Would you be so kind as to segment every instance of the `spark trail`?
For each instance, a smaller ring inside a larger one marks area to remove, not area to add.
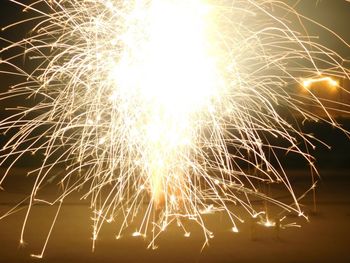
[[[280,1],[240,0],[231,1],[177,0],[79,0],[50,1],[40,0],[27,5],[12,0],[33,15],[31,19],[12,24],[2,29],[7,31],[26,23],[36,23],[28,37],[13,43],[4,39],[9,44],[0,51],[4,74],[14,74],[23,80],[1,95],[0,99],[5,102],[18,98],[32,98],[35,103],[30,107],[18,107],[12,115],[0,122],[0,130],[5,133],[17,131],[7,142],[0,153],[2,164],[10,162],[10,167],[0,179],[1,186],[12,166],[29,153],[43,155],[42,166],[30,173],[36,178],[30,197],[24,201],[26,211],[20,239],[23,244],[29,216],[36,203],[45,203],[59,207],[42,250],[34,257],[42,257],[64,200],[72,193],[83,189],[82,199],[89,199],[93,215],[93,246],[104,224],[122,218],[115,236],[119,239],[137,216],[143,219],[137,222],[138,230],[132,235],[148,237],[150,247],[155,248],[156,238],[172,223],[177,223],[188,237],[190,232],[185,227],[186,220],[193,220],[202,228],[205,245],[214,234],[205,225],[205,214],[219,212],[226,214],[234,232],[238,231],[237,222],[243,222],[242,215],[236,213],[236,207],[241,206],[250,215],[269,225],[266,211],[251,201],[259,198],[284,210],[306,218],[299,203],[302,196],[296,195],[280,160],[280,151],[302,155],[316,173],[314,161],[308,150],[320,142],[289,122],[285,115],[292,116],[305,121],[324,121],[341,129],[324,104],[310,89],[302,93],[297,87],[323,80],[333,83],[343,92],[347,92],[334,79],[349,78],[349,69],[344,66],[344,59],[308,35],[303,22],[317,23],[299,14],[290,6]],[[277,200],[262,191],[260,186],[274,183],[282,185],[291,198],[287,203]],[[63,191],[52,203],[37,197],[40,190],[51,182],[57,182]],[[18,58],[24,56],[36,67],[30,70],[18,66]],[[319,115],[310,110],[310,105],[321,110],[324,114]],[[8,216],[20,208],[16,206],[2,217]],[[349,49],[347,42],[331,32],[343,44]],[[56,169],[65,169],[65,174],[55,175]],[[350,107],[335,101],[339,107]]]

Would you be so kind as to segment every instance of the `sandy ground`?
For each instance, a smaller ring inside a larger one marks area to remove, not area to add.
[[[202,251],[203,237],[199,228],[189,224],[191,238],[185,238],[182,232],[175,226],[170,227],[157,241],[159,248],[155,250],[147,250],[147,239],[131,237],[133,226],[129,229],[129,233],[119,240],[115,240],[116,226],[112,224],[105,226],[98,240],[95,252],[91,252],[91,223],[89,207],[78,202],[71,202],[64,206],[54,230],[44,258],[40,260],[30,257],[30,253],[36,253],[40,251],[45,239],[45,234],[50,227],[50,223],[54,215],[54,210],[40,205],[34,209],[25,237],[28,244],[23,247],[19,246],[20,231],[23,220],[24,212],[19,212],[0,221],[0,262],[8,263],[15,262],[113,262],[213,262],[217,263],[222,262],[350,262],[350,180],[347,171],[340,173],[328,173],[319,185],[317,193],[317,213],[310,216],[310,222],[291,217],[287,220],[299,222],[303,228],[287,228],[279,231],[275,228],[266,228],[255,224],[251,221],[247,220],[245,224],[239,224],[240,233],[233,233],[226,219],[220,214],[211,215],[207,217],[208,225],[215,233],[215,238],[210,241],[210,245]],[[17,191],[2,192],[0,196],[0,213],[13,206],[15,200],[19,200],[19,195],[23,190],[18,184]],[[309,212],[312,207],[312,202],[305,200],[306,205],[305,210]],[[236,213],[240,213],[239,207]]]

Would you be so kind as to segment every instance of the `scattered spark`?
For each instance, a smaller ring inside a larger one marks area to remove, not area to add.
[[[268,228],[273,227],[277,226],[276,225],[276,223],[269,220],[265,220],[267,221],[263,222],[263,225]]]
[[[0,132],[17,131],[8,141],[0,152],[2,165],[14,158],[9,168],[0,181],[2,185],[10,169],[28,153],[43,153],[42,166],[32,172],[36,179],[30,195],[21,233],[22,245],[31,211],[39,199],[37,195],[47,183],[58,182],[62,191],[56,201],[47,203],[58,208],[41,253],[32,255],[37,258],[43,256],[64,199],[73,192],[85,190],[81,199],[90,199],[92,211],[93,233],[93,248],[104,223],[116,222],[120,228],[115,235],[118,240],[136,217],[142,218],[132,236],[150,238],[149,247],[158,248],[153,242],[173,221],[183,228],[185,237],[191,237],[181,223],[188,219],[197,222],[203,232],[206,245],[214,236],[203,219],[204,215],[220,212],[226,215],[232,224],[232,232],[239,232],[236,223],[244,223],[234,206],[241,205],[251,217],[263,219],[265,209],[251,201],[259,199],[307,219],[280,160],[278,151],[297,154],[305,158],[315,172],[314,160],[307,149],[315,147],[316,138],[309,137],[282,117],[287,112],[304,120],[323,121],[342,129],[317,97],[310,91],[304,95],[296,90],[301,85],[308,89],[313,83],[324,82],[345,92],[335,78],[350,78],[350,70],[344,66],[344,59],[328,48],[314,42],[312,37],[299,28],[305,28],[300,15],[291,7],[278,0],[237,0],[233,1],[173,0],[40,0],[27,5],[15,0],[10,0],[33,14],[31,22],[39,21],[27,38],[10,44],[0,51],[2,66],[12,68],[1,73],[14,74],[25,79],[0,96],[1,101],[10,101],[14,98],[33,98],[35,106],[16,108],[12,116],[0,121]],[[291,197],[289,201],[276,200],[261,190],[260,185],[279,183]],[[37,67],[33,70],[19,68],[18,58],[23,56]],[[322,109],[326,114],[326,118],[309,110],[310,105]],[[55,168],[66,169],[63,176],[54,175]],[[11,30],[25,21],[20,21],[2,29]],[[348,44],[334,33],[334,37],[349,48]],[[9,56],[7,52],[15,52],[22,48],[22,52]],[[273,226],[273,222],[265,221],[264,226]],[[14,213],[14,208],[1,218]],[[306,18],[305,22],[318,24]],[[279,144],[269,138],[278,138]]]
[[[139,232],[137,231],[133,233],[132,236],[135,237],[139,237],[143,235]]]
[[[191,236],[191,233],[189,232],[187,232],[183,235],[187,238]]]
[[[233,227],[232,230],[234,233],[238,233],[239,231],[237,227]]]

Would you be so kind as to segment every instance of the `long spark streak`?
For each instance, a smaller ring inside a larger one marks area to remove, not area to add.
[[[222,211],[229,218],[234,232],[238,231],[237,222],[244,222],[233,205],[240,205],[254,218],[259,218],[264,226],[274,226],[264,209],[253,203],[253,199],[260,199],[306,218],[299,204],[301,197],[295,194],[280,159],[280,151],[301,155],[316,172],[308,147],[314,148],[318,140],[294,127],[283,115],[295,116],[304,120],[327,122],[341,129],[324,104],[310,91],[301,93],[294,87],[325,81],[337,85],[342,92],[347,92],[333,78],[350,79],[350,72],[339,55],[316,42],[303,31],[304,26],[301,21],[313,22],[297,13],[293,8],[282,2],[274,0],[238,0],[232,1],[172,0],[40,0],[29,5],[9,0],[38,15],[23,22],[30,23],[38,21],[30,36],[18,42],[12,43],[0,51],[4,74],[14,74],[27,79],[1,95],[0,100],[5,102],[15,98],[31,97],[36,102],[35,106],[18,108],[18,112],[0,122],[0,130],[5,133],[16,129],[16,134],[10,137],[0,153],[2,165],[10,160],[10,166],[0,181],[0,185],[4,182],[11,167],[28,153],[44,153],[41,167],[31,172],[36,178],[27,208],[21,235],[23,243],[29,216],[35,204],[45,203],[59,207],[42,250],[36,257],[42,257],[64,199],[78,189],[85,189],[82,199],[90,198],[93,215],[93,248],[103,225],[119,218],[123,219],[116,234],[119,239],[137,215],[142,217],[133,236],[150,236],[150,247],[155,248],[155,240],[173,221],[183,228],[185,237],[191,236],[182,223],[187,220],[194,220],[202,228],[206,244],[213,235],[204,222],[204,214]],[[291,202],[279,201],[262,192],[258,185],[277,183],[284,186],[291,198]],[[54,202],[48,202],[38,197],[40,189],[53,182],[58,182],[64,191]],[[37,65],[34,70],[20,69],[17,60],[23,54]],[[54,175],[55,168],[67,168],[64,175]],[[310,110],[309,105],[326,113],[319,115]],[[349,113],[349,105],[339,103],[345,112]],[[20,25],[21,21],[4,28],[8,30]],[[18,209],[17,205],[4,216],[8,216]],[[22,47],[23,53],[10,53]],[[334,33],[341,43],[348,45]],[[291,20],[301,22],[289,25]]]

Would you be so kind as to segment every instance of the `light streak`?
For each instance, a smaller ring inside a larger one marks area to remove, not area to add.
[[[337,81],[330,77],[322,77],[318,78],[312,79],[307,79],[303,81],[303,87],[305,88],[309,88],[313,85],[311,84],[320,83],[328,83],[329,86],[334,88],[335,87],[339,86],[339,83]]]
[[[300,80],[305,74],[320,75],[349,78],[349,69],[343,66],[344,60],[338,54],[315,42],[304,32],[293,26],[295,21],[314,22],[301,16],[291,7],[280,1],[240,0],[231,1],[177,0],[65,0],[40,0],[30,5],[11,0],[34,14],[32,21],[39,21],[28,38],[10,44],[1,51],[3,65],[12,68],[3,72],[17,75],[26,79],[1,96],[1,101],[34,96],[37,105],[21,109],[10,117],[1,121],[0,130],[4,132],[19,128],[2,149],[2,164],[13,157],[10,167],[0,181],[1,186],[11,167],[28,153],[44,153],[42,166],[31,173],[37,176],[28,203],[20,238],[22,244],[30,214],[36,202],[57,205],[58,209],[41,252],[32,256],[42,258],[64,199],[79,189],[87,190],[81,198],[90,199],[93,224],[93,249],[103,224],[123,218],[115,237],[120,238],[137,215],[142,218],[132,236],[149,238],[151,248],[156,248],[155,239],[172,223],[176,222],[187,238],[192,234],[183,226],[185,220],[195,220],[203,231],[205,245],[213,236],[204,221],[205,215],[217,212],[225,213],[232,224],[232,232],[238,232],[238,222],[243,222],[242,215],[235,213],[235,205],[241,205],[253,219],[259,217],[265,226],[273,226],[264,208],[253,203],[252,199],[260,199],[307,219],[299,205],[300,199],[294,192],[278,154],[280,150],[303,156],[315,172],[313,160],[307,149],[314,148],[317,140],[297,129],[282,117],[280,107],[293,116],[299,116],[305,120],[326,122],[339,127],[321,101],[310,92],[308,96],[297,92],[294,86],[303,85],[307,87],[318,81],[328,81],[331,85],[335,84],[332,78]],[[290,194],[290,203],[277,200],[260,190],[259,185],[278,183]],[[63,191],[56,201],[50,202],[38,198],[38,193],[47,183],[58,182]],[[38,64],[35,70],[25,70],[17,66],[16,58],[23,55]],[[325,111],[327,118],[309,111],[305,105],[311,105]],[[23,53],[6,56],[7,52],[23,48]],[[54,171],[66,167],[65,175],[54,175]],[[10,25],[2,30],[10,30],[22,22]],[[1,218],[19,210],[17,206]],[[334,34],[347,47],[346,42]]]

